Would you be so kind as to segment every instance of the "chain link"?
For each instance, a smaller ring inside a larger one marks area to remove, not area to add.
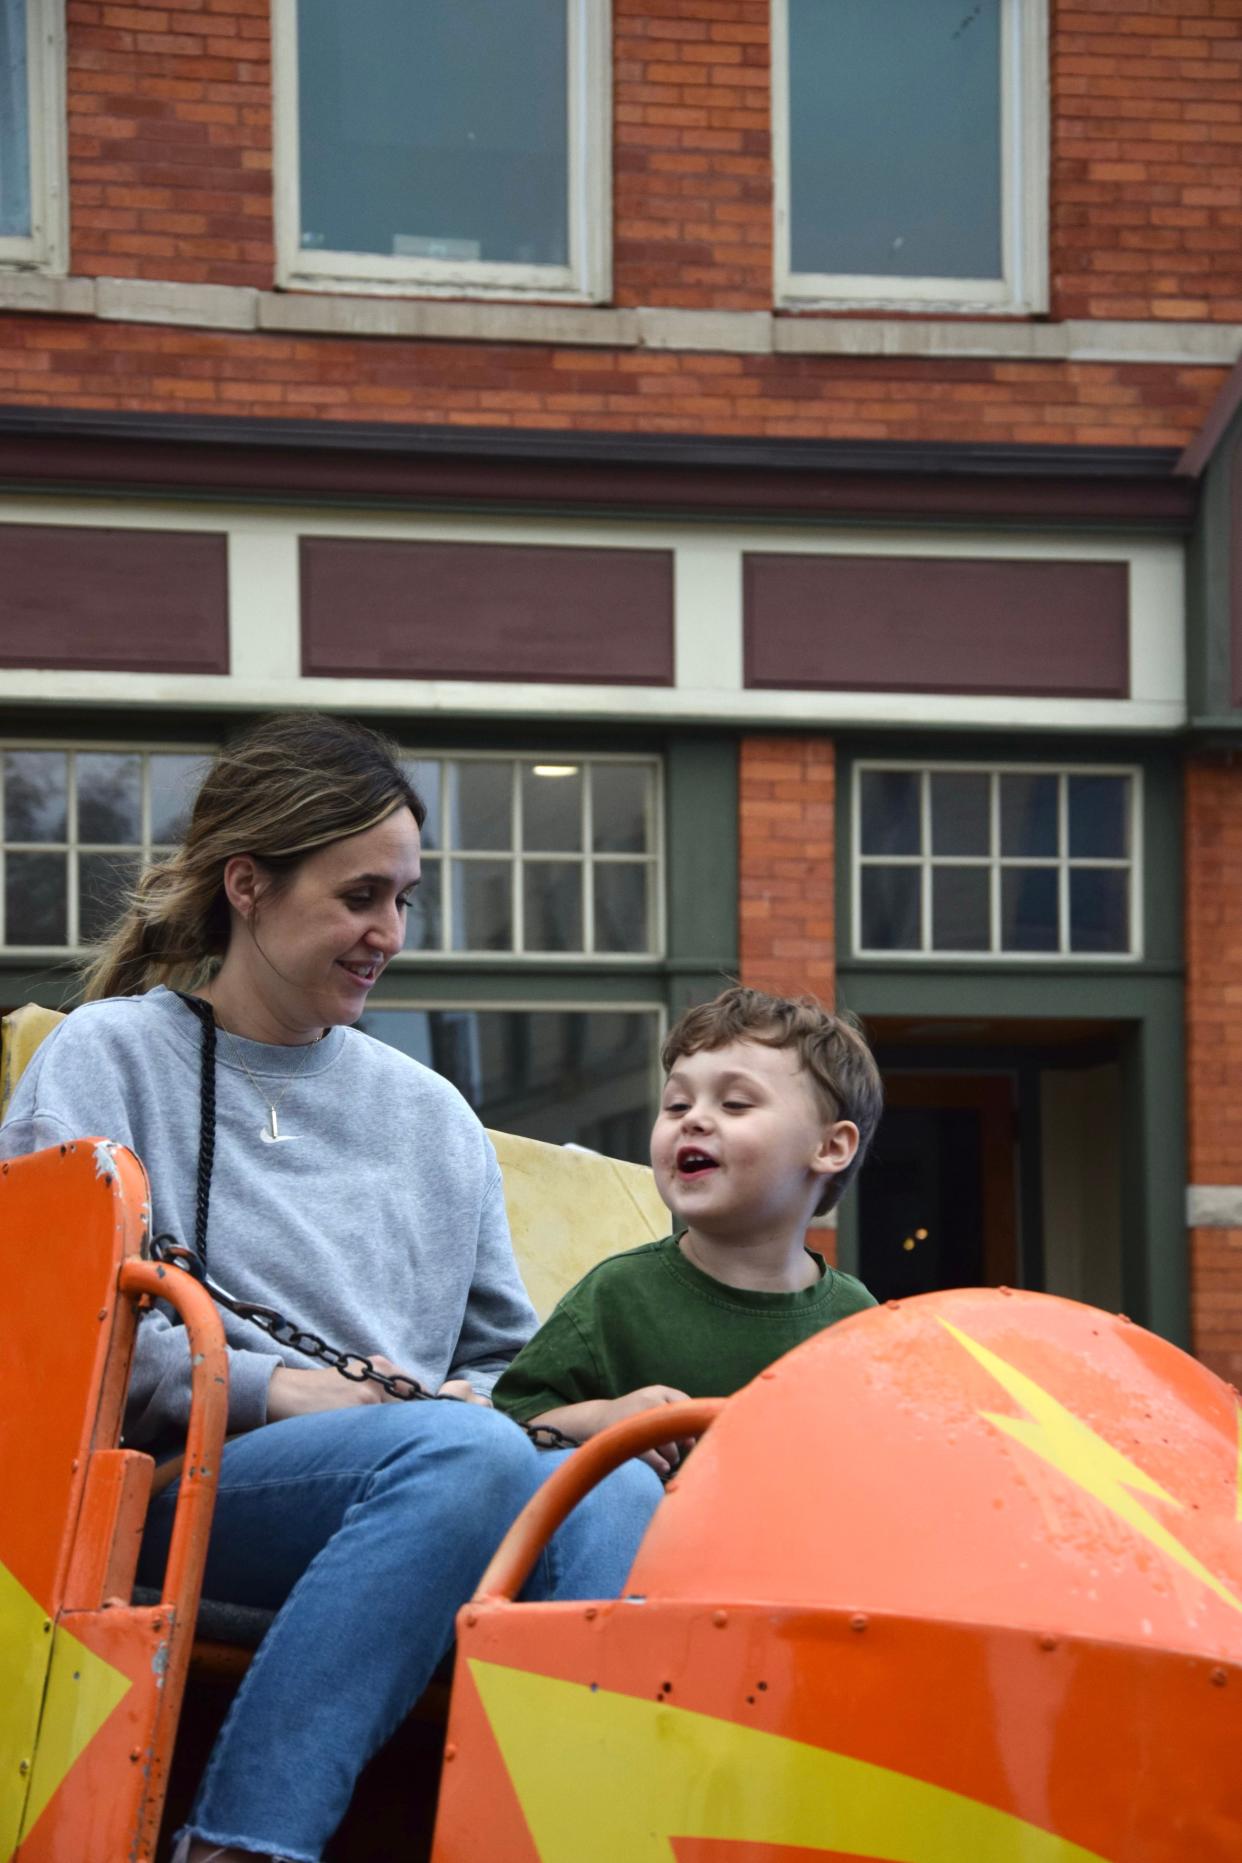
[[[278,1344],[318,1361],[349,1381],[374,1383],[398,1401],[466,1402],[452,1394],[433,1392],[405,1374],[383,1372],[368,1356],[336,1349],[316,1334],[293,1323],[271,1307],[233,1297],[212,1280],[197,1253],[168,1233],[152,1238],[146,1250],[148,1258],[161,1265],[178,1267],[199,1282],[217,1305],[259,1328]],[[550,1426],[518,1424],[540,1449],[577,1449],[579,1441]]]

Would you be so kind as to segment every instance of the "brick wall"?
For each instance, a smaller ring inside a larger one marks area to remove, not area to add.
[[[0,320],[0,401],[13,405],[288,415],[466,425],[846,439],[1179,446],[1198,429],[1225,371],[1167,365],[719,354],[254,335],[16,314]],[[1059,0],[1053,7],[1052,315],[1242,319],[1242,0]],[[269,0],[67,0],[72,273],[272,288],[274,278]],[[614,0],[615,301],[730,311],[771,306],[770,46],[768,0]]]
[[[1242,1186],[1242,763],[1226,757],[1191,759],[1186,768],[1186,850],[1187,1074],[1190,1182],[1195,1185]],[[1204,1228],[1189,1231],[1193,1341],[1197,1355],[1228,1380],[1242,1386],[1242,1229]]]
[[[1052,259],[1054,315],[1065,317],[1204,319],[1228,321],[1242,318],[1242,0],[1057,0],[1053,6]]]
[[[835,755],[832,740],[808,736],[761,736],[742,740],[739,779],[740,961],[743,982],[786,995],[810,991],[831,1004],[835,993],[834,848]]]
[[[742,740],[739,773],[740,972],[743,983],[788,996],[810,991],[831,1005],[835,996],[835,754],[832,740],[808,736],[755,736]],[[836,1265],[836,1229],[818,1228],[808,1233],[808,1244]]]
[[[167,0],[119,5],[67,0],[67,31],[71,268],[75,274],[270,287],[273,279],[272,163],[270,27],[268,0]]]

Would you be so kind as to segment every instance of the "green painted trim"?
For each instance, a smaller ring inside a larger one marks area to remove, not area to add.
[[[1187,549],[1186,566],[1187,679],[1189,707],[1197,725],[1203,719],[1241,724],[1242,716],[1232,709],[1232,671],[1231,608],[1233,553],[1231,534],[1232,481],[1242,419],[1236,416],[1214,454],[1203,480],[1196,523]]]
[[[739,973],[738,743],[735,735],[721,736],[680,736],[670,741],[666,753],[666,887],[671,1014],[714,995]]]
[[[1189,1253],[1185,1213],[1186,1153],[1185,1054],[1182,992],[1171,985],[1154,989],[1147,1013],[1128,1034],[1122,1050],[1123,1115],[1122,1126],[1122,1258],[1123,1295],[1129,1315],[1184,1348],[1190,1349]]]

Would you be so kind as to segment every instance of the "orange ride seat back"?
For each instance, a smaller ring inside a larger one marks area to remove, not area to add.
[[[227,1376],[222,1331],[210,1301],[188,1278],[139,1259],[148,1221],[148,1190],[141,1164],[120,1146],[87,1138],[0,1165],[0,1495],[0,1863],[104,1863],[153,1855],[193,1625],[227,1402]],[[178,1515],[161,1604],[137,1609],[130,1602],[153,1465],[147,1455],[118,1446],[139,1296],[166,1292],[187,1320],[187,1349],[196,1356],[187,1460],[195,1468]]]

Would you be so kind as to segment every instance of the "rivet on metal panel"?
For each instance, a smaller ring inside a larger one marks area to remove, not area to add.
[[[678,1485],[676,1479],[665,1482],[664,1492],[666,1494],[677,1491]]]
[[[99,1310],[97,1317],[98,1321],[102,1322],[108,1318],[108,1310],[106,1307]]]
[[[1224,1668],[1219,1666],[1212,1669],[1210,1676],[1210,1680],[1213,1685],[1220,1687],[1224,1687],[1227,1682],[1227,1673]]]
[[[132,1749],[129,1756],[131,1763],[138,1763],[141,1758],[141,1748]]]
[[[24,1776],[29,1773],[30,1763],[28,1759],[23,1758],[19,1763],[18,1771],[20,1775]]]
[[[895,1299],[890,1299],[884,1303],[887,1308],[894,1311],[900,1310],[901,1302]]]
[[[771,1381],[775,1379],[776,1375],[775,1370],[768,1368],[761,1372],[760,1377],[762,1381]]]
[[[1116,1316],[1121,1323],[1128,1325],[1132,1323],[1128,1315],[1119,1312]]]
[[[477,1614],[472,1611],[468,1611],[465,1615],[465,1622],[468,1627],[474,1627],[477,1622]]]
[[[712,1621],[714,1626],[718,1628],[723,1628],[727,1626],[728,1620],[728,1615],[726,1611],[722,1610],[718,1610],[713,1613]]]
[[[1000,1286],[997,1290],[1002,1296],[1010,1296],[1014,1290],[1007,1286]]]
[[[445,1746],[443,1757],[445,1763],[449,1763],[455,1760],[458,1754],[458,1750],[455,1744],[451,1743]]]
[[[593,1605],[588,1605],[584,1611],[584,1617],[589,1621],[593,1620],[597,1615],[597,1608]]]
[[[854,1615],[850,1619],[850,1629],[856,1632],[862,1632],[866,1631],[869,1625],[869,1618],[864,1614],[859,1613]]]
[[[1058,1646],[1058,1641],[1056,1637],[1048,1633],[1043,1633],[1038,1640],[1040,1648],[1046,1651],[1055,1651]]]

